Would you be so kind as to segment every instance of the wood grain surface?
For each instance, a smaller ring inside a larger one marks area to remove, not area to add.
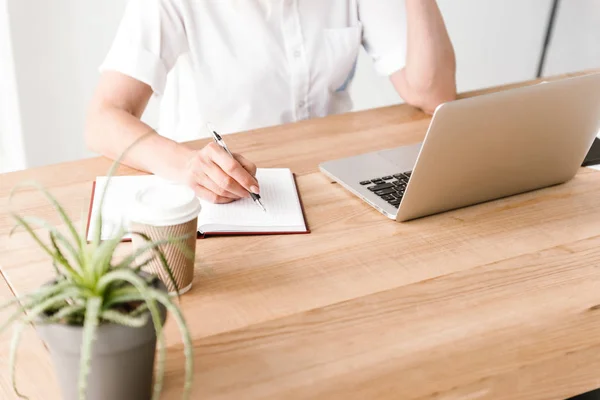
[[[402,105],[296,123],[228,136],[228,145],[264,167],[289,167],[296,175],[311,235],[207,238],[198,242],[194,288],[180,300],[196,346],[194,399],[562,399],[600,386],[600,173],[585,169],[566,184],[405,223],[388,220],[318,172],[318,162],[423,140],[430,118],[412,107]],[[13,291],[20,295],[47,281],[53,274],[47,259],[23,231],[7,238],[12,224],[7,212],[9,190],[20,181],[34,179],[49,188],[78,222],[86,221],[92,180],[108,170],[110,162],[102,157],[0,175],[0,270]],[[22,384],[33,399],[57,397],[46,352],[33,331],[26,339],[27,357],[41,372]],[[183,375],[183,353],[174,321],[169,318],[167,332],[169,349],[164,399],[180,399]],[[14,198],[13,207],[21,212],[62,224],[43,197],[28,188]],[[8,383],[9,369],[1,368],[0,379],[3,398],[13,398]],[[9,289],[0,282],[0,296],[11,296]],[[132,248],[124,243],[118,255],[127,254]],[[140,173],[123,167],[120,174]],[[5,353],[4,339],[0,340],[2,360]],[[464,94],[470,96],[507,87]],[[189,143],[198,148],[206,141]]]
[[[56,400],[60,398],[54,372],[51,366],[50,358],[42,342],[37,336],[33,327],[29,326],[24,331],[17,358],[16,382],[22,394],[32,399],[41,399]],[[0,335],[0,399],[13,399],[17,397],[13,389],[9,368],[9,350],[11,345],[13,330],[9,329]],[[5,280],[0,279],[0,305],[15,297]],[[0,321],[4,322],[15,309],[0,310]]]

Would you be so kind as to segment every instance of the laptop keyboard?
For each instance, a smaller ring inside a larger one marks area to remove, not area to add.
[[[360,182],[360,184],[367,187],[367,189],[373,192],[394,207],[398,208],[402,199],[411,174],[410,170],[409,172],[405,172],[364,181]]]

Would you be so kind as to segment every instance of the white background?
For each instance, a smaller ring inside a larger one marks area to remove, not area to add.
[[[18,96],[14,67],[12,45],[9,34],[9,19],[6,6],[6,0],[0,0],[0,172],[11,169],[20,169],[25,167],[25,160],[24,149],[21,132],[19,109],[17,100]]]
[[[5,171],[48,164],[91,156],[85,149],[83,135],[86,108],[98,78],[97,70],[111,43],[127,0],[0,0],[0,170]],[[463,91],[535,78],[552,0],[438,0],[457,53],[459,91]],[[600,66],[600,0],[562,0],[545,71],[549,75]],[[359,59],[359,65],[352,92],[356,110],[395,104],[402,101],[393,90],[387,79],[376,75],[363,51]],[[155,127],[158,123],[158,105],[154,100],[143,119]]]

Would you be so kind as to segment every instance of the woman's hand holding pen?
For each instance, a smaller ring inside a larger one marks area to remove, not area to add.
[[[259,186],[255,177],[256,171],[256,165],[239,154],[233,154],[235,159],[231,158],[227,152],[217,144],[212,142],[200,150],[192,151],[185,165],[184,180],[196,193],[199,197],[214,203],[228,203],[244,197],[250,197],[249,191],[259,195]]]

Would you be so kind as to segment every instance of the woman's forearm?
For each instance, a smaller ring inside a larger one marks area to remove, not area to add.
[[[145,171],[188,186],[201,198],[214,203],[228,203],[243,197],[249,197],[248,191],[258,194],[261,190],[255,176],[257,166],[240,155],[229,156],[215,141],[198,150],[194,150],[162,136],[140,120],[153,93],[153,89],[148,85],[136,79],[117,72],[106,71],[102,75],[89,109],[86,127],[86,140],[88,148],[109,158],[118,159],[128,150],[121,162],[131,167]]]
[[[399,74],[402,94],[408,102],[415,103],[431,112],[439,103],[454,99],[456,95],[456,83],[455,79],[456,69],[455,53],[444,23],[441,13],[435,0],[405,0],[407,16],[407,60],[405,68]]]
[[[183,145],[161,136],[136,116],[124,110],[114,107],[107,106],[93,108],[88,118],[86,133],[86,141],[89,148],[93,151],[112,159],[117,159],[130,145],[138,140],[128,152],[122,162],[125,165],[161,176],[167,179],[178,180],[180,174],[185,168],[185,164],[189,158],[192,150]]]

